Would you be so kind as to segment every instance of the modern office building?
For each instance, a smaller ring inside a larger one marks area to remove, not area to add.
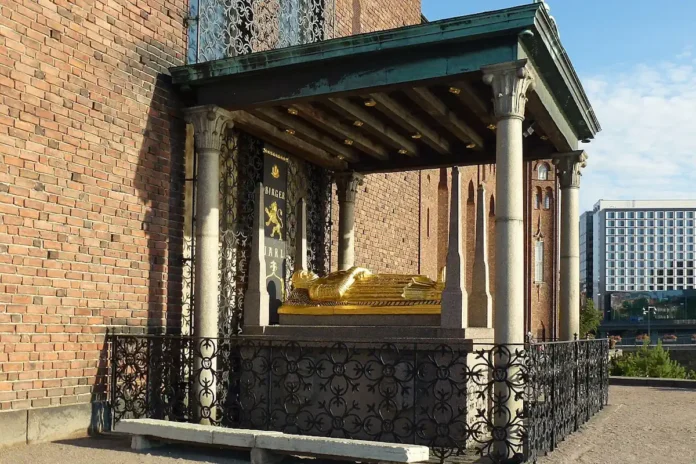
[[[640,332],[650,316],[652,327],[665,333],[692,329],[687,321],[696,320],[696,293],[695,289],[696,259],[696,200],[614,201],[600,200],[591,211],[583,214],[580,219],[580,265],[581,291],[594,300],[596,307],[605,313],[603,328],[622,330],[633,328]]]
[[[581,292],[587,298],[592,298],[593,258],[593,251],[592,247],[593,239],[593,213],[589,211],[582,214],[580,218],[579,236],[580,250],[580,276]]]

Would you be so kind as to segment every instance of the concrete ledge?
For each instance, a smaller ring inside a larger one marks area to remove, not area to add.
[[[0,412],[0,448],[10,446],[59,440],[86,436],[91,433],[97,433],[107,429],[110,421],[108,407],[105,403],[81,403],[77,404],[24,410]]]
[[[637,386],[654,387],[671,388],[692,389],[696,389],[696,380],[678,379],[651,378],[639,377],[626,377],[610,376],[609,381],[609,385],[626,386]]]
[[[0,448],[27,443],[27,410],[20,410],[18,411],[8,411],[0,412]]]
[[[281,434],[273,436],[257,436],[255,447],[290,454],[308,454],[321,457],[337,457],[362,460],[366,459],[389,463],[412,463],[425,461],[429,460],[429,450],[426,446],[396,444],[335,438]]]
[[[415,463],[429,460],[429,450],[426,446],[402,444],[395,444],[336,438],[293,435],[279,432],[238,429],[229,429],[213,426],[172,422],[150,419],[123,419],[114,426],[114,431],[134,435],[133,449],[146,449],[152,442],[149,438],[201,444],[212,444],[252,450],[252,464],[266,464],[280,460],[280,455],[289,454],[317,457],[328,457],[375,462],[394,463]]]

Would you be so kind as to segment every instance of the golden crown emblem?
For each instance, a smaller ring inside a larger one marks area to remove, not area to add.
[[[272,167],[271,174],[275,179],[278,179],[280,175],[280,173],[279,169],[277,165],[275,165]]]

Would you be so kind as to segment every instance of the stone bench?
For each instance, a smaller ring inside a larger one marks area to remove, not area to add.
[[[172,422],[150,419],[123,419],[114,426],[114,431],[132,435],[132,448],[136,450],[146,449],[156,445],[151,439],[238,448],[251,450],[251,464],[272,464],[281,461],[285,455],[295,455],[313,457],[336,458],[388,464],[425,462],[429,459],[429,449],[424,446],[404,444],[396,444],[336,438],[293,435],[280,432],[225,428],[206,425]]]

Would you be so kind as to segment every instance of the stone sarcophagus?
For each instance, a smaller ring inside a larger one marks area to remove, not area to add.
[[[402,274],[374,274],[365,268],[353,267],[347,270],[330,273],[324,278],[307,271],[297,271],[292,278],[293,290],[279,310],[281,324],[350,325],[439,325],[442,293],[444,283],[440,281],[436,282],[426,276]]]

